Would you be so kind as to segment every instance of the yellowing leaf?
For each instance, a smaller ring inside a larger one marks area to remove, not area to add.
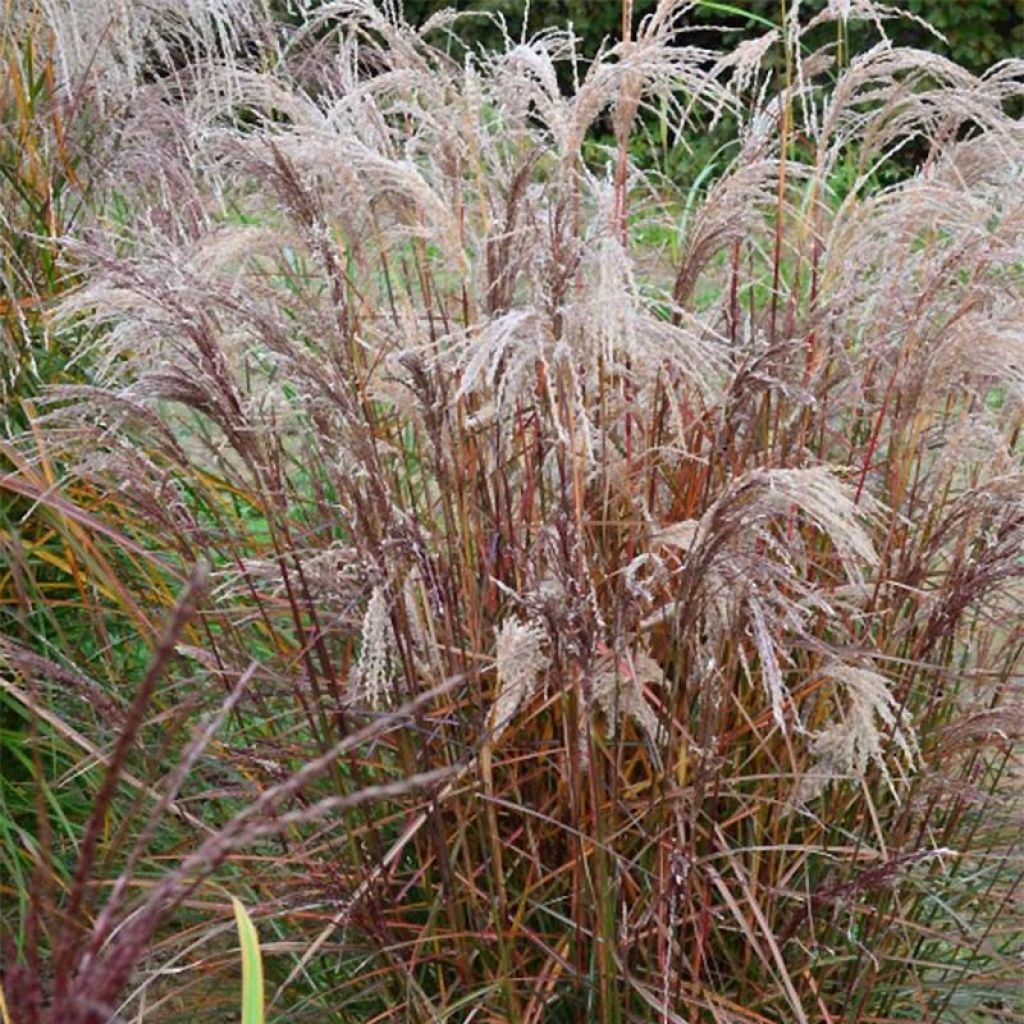
[[[242,960],[242,1001],[241,1024],[264,1024],[264,1000],[262,959],[257,931],[246,910],[239,900],[232,898],[239,937]]]

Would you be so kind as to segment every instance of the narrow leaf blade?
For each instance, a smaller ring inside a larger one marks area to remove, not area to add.
[[[238,930],[242,960],[242,1001],[241,1024],[264,1024],[264,993],[262,961],[258,935],[255,927],[245,908],[239,900],[233,897],[232,901]]]

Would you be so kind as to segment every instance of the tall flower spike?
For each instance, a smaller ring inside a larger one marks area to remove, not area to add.
[[[352,675],[353,688],[352,699],[364,703],[375,710],[389,705],[393,696],[393,688],[389,665],[389,653],[394,644],[386,597],[383,586],[376,586],[373,591],[363,620],[359,658]]]

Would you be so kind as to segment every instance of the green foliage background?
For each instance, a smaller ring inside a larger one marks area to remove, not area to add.
[[[899,42],[935,50],[978,72],[999,60],[1024,55],[1024,0],[903,0],[895,6],[904,7],[908,13],[923,18],[946,36],[948,46],[925,29],[909,21],[890,26],[892,34]],[[614,0],[534,0],[529,5],[529,32],[572,23],[583,39],[587,53],[595,52],[604,38],[617,36],[620,23],[620,4]],[[504,15],[512,32],[520,32],[526,0],[405,0],[404,11],[410,21],[419,22],[445,7],[467,10],[493,11]],[[764,31],[752,19],[725,13],[719,8],[730,5],[755,17],[778,22],[783,0],[736,0],[731,4],[709,4],[692,15],[693,22],[733,27],[738,34]],[[459,32],[467,38],[483,39],[494,31],[485,21],[473,27],[468,24]],[[657,0],[635,0],[634,12],[637,19],[653,11]],[[808,11],[825,6],[824,0],[806,0],[803,6]]]

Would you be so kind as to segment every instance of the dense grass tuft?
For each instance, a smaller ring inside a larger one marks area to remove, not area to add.
[[[669,2],[587,65],[570,30],[512,40],[458,63],[438,43],[459,21],[439,15],[421,33],[391,6],[358,0],[306,4],[294,23],[276,22],[258,3],[172,4],[135,22],[102,22],[98,5],[42,0],[11,40],[46,39],[82,122],[106,127],[92,136],[88,202],[53,231],[39,331],[74,357],[62,370],[14,390],[0,467],[0,701],[4,761],[21,766],[3,783],[4,995],[17,1024],[221,1019],[240,1003],[234,907],[259,926],[269,1021],[925,1022],[1020,1020],[1024,595],[1024,131],[1005,111],[1024,94],[1024,62],[1006,62],[979,78],[939,56],[890,46],[880,5],[832,3],[822,15],[786,5],[781,29],[728,53],[687,45],[685,4]],[[632,161],[637,135],[730,139],[713,164],[670,179]],[[846,53],[847,19],[874,23],[873,49]],[[87,196],[58,144],[45,168]]]

